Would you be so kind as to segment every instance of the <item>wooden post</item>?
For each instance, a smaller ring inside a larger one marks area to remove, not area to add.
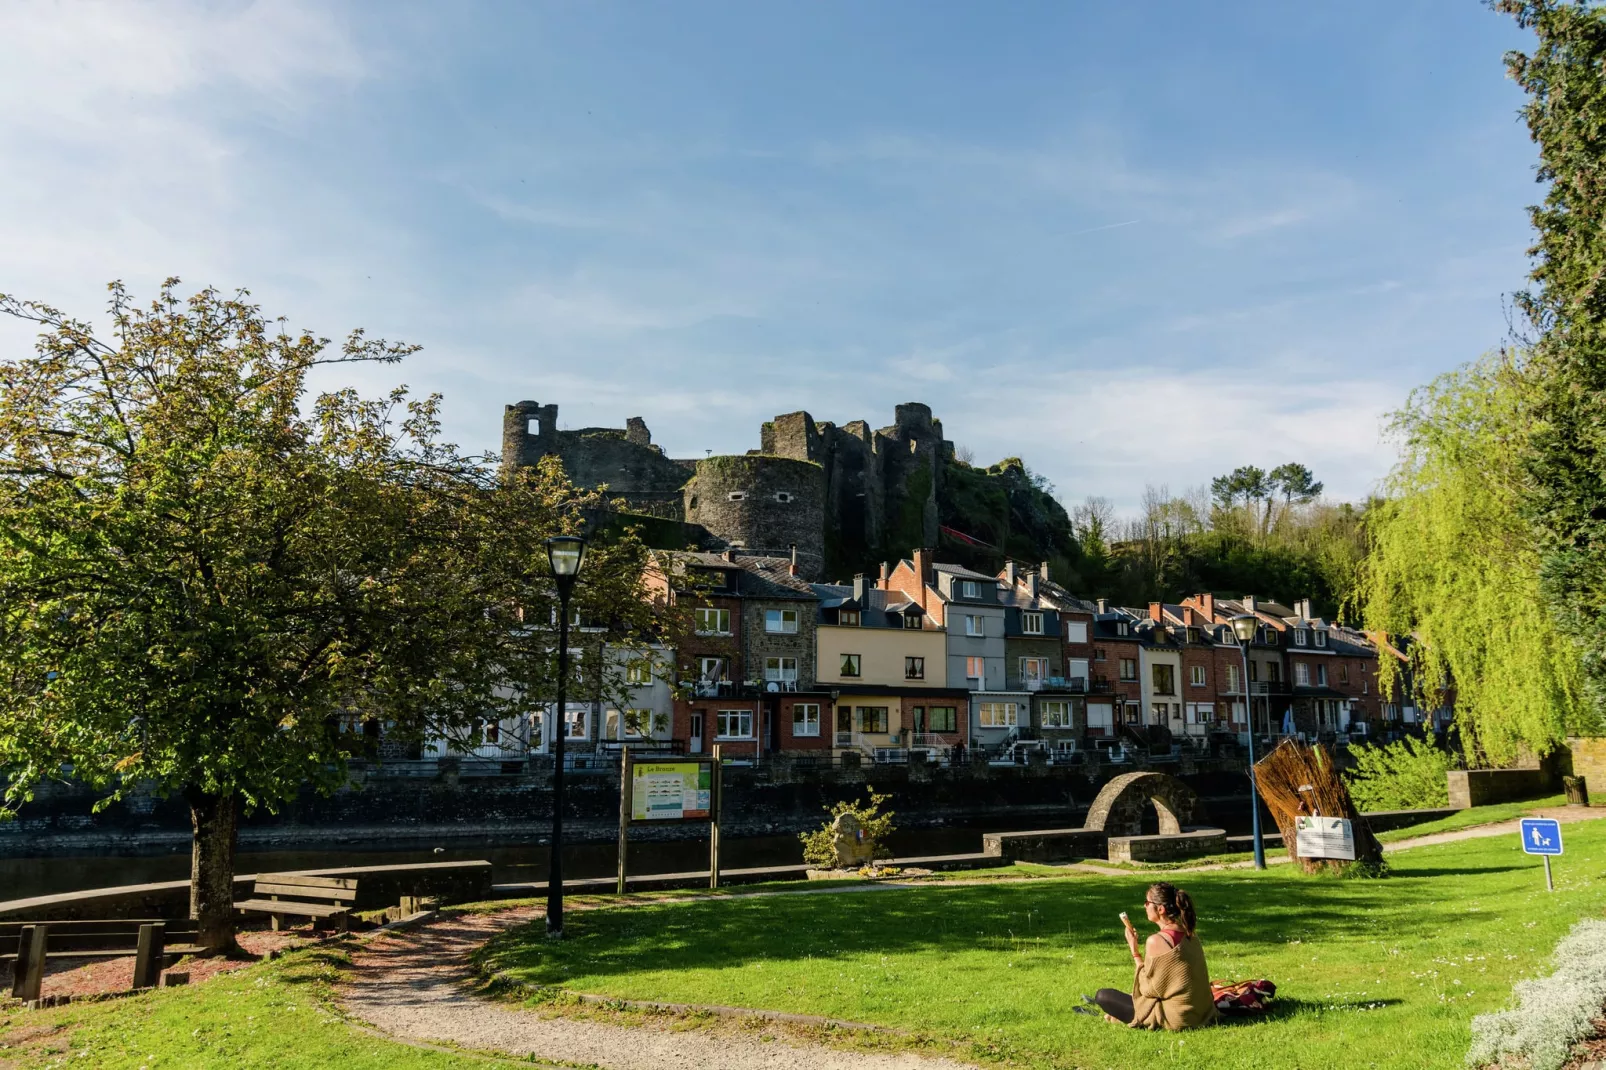
[[[136,989],[157,987],[164,966],[165,922],[143,924],[139,927],[132,987]]]
[[[23,1000],[36,1000],[40,998],[46,958],[46,943],[48,927],[42,924],[22,926],[19,933],[18,953],[13,969],[13,997]]]
[[[710,848],[710,889],[719,888],[720,864],[720,818],[722,806],[722,768],[721,745],[716,743],[712,748],[711,799]]]
[[[627,866],[628,832],[631,818],[632,798],[632,762],[627,744],[621,744],[621,781],[620,810],[617,858],[617,894],[624,895],[627,889]]]

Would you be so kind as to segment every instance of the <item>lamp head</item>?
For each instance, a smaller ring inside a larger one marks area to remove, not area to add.
[[[546,545],[553,575],[559,577],[572,577],[578,574],[582,566],[585,554],[586,544],[583,538],[575,536],[557,536],[547,540]]]
[[[1259,626],[1259,621],[1256,616],[1249,614],[1244,614],[1233,617],[1230,622],[1239,641],[1246,644],[1252,641]]]

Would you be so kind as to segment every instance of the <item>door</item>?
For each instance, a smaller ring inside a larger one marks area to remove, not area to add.
[[[704,720],[705,714],[700,711],[691,713],[690,726],[689,752],[695,754],[702,753],[703,747]]]

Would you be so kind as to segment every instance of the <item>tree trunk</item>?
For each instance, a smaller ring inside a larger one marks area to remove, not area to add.
[[[238,809],[238,797],[189,789],[185,794],[190,805],[193,829],[190,916],[199,922],[198,944],[214,952],[234,952],[238,946],[235,939],[235,912],[233,906],[233,875]]]

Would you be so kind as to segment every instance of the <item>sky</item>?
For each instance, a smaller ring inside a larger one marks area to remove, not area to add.
[[[250,292],[268,314],[337,339],[352,328],[424,346],[402,366],[348,370],[337,384],[443,393],[447,437],[474,451],[498,449],[503,405],[525,399],[559,404],[561,427],[616,426],[641,415],[672,457],[756,449],[761,420],[805,408],[819,421],[891,424],[896,403],[924,400],[979,464],[1017,455],[1052,481],[1067,506],[1099,494],[1131,513],[1149,484],[1181,492],[1242,464],[1307,463],[1337,500],[1366,496],[1392,463],[1385,418],[1418,386],[1508,338],[1510,293],[1524,284],[1535,157],[1501,55],[1528,42],[1512,23],[1474,0],[1105,4],[932,2],[356,3],[11,0],[0,6],[0,289],[103,321],[106,282],[118,278],[147,298],[164,278]],[[27,347],[30,333],[0,323],[0,348]]]

